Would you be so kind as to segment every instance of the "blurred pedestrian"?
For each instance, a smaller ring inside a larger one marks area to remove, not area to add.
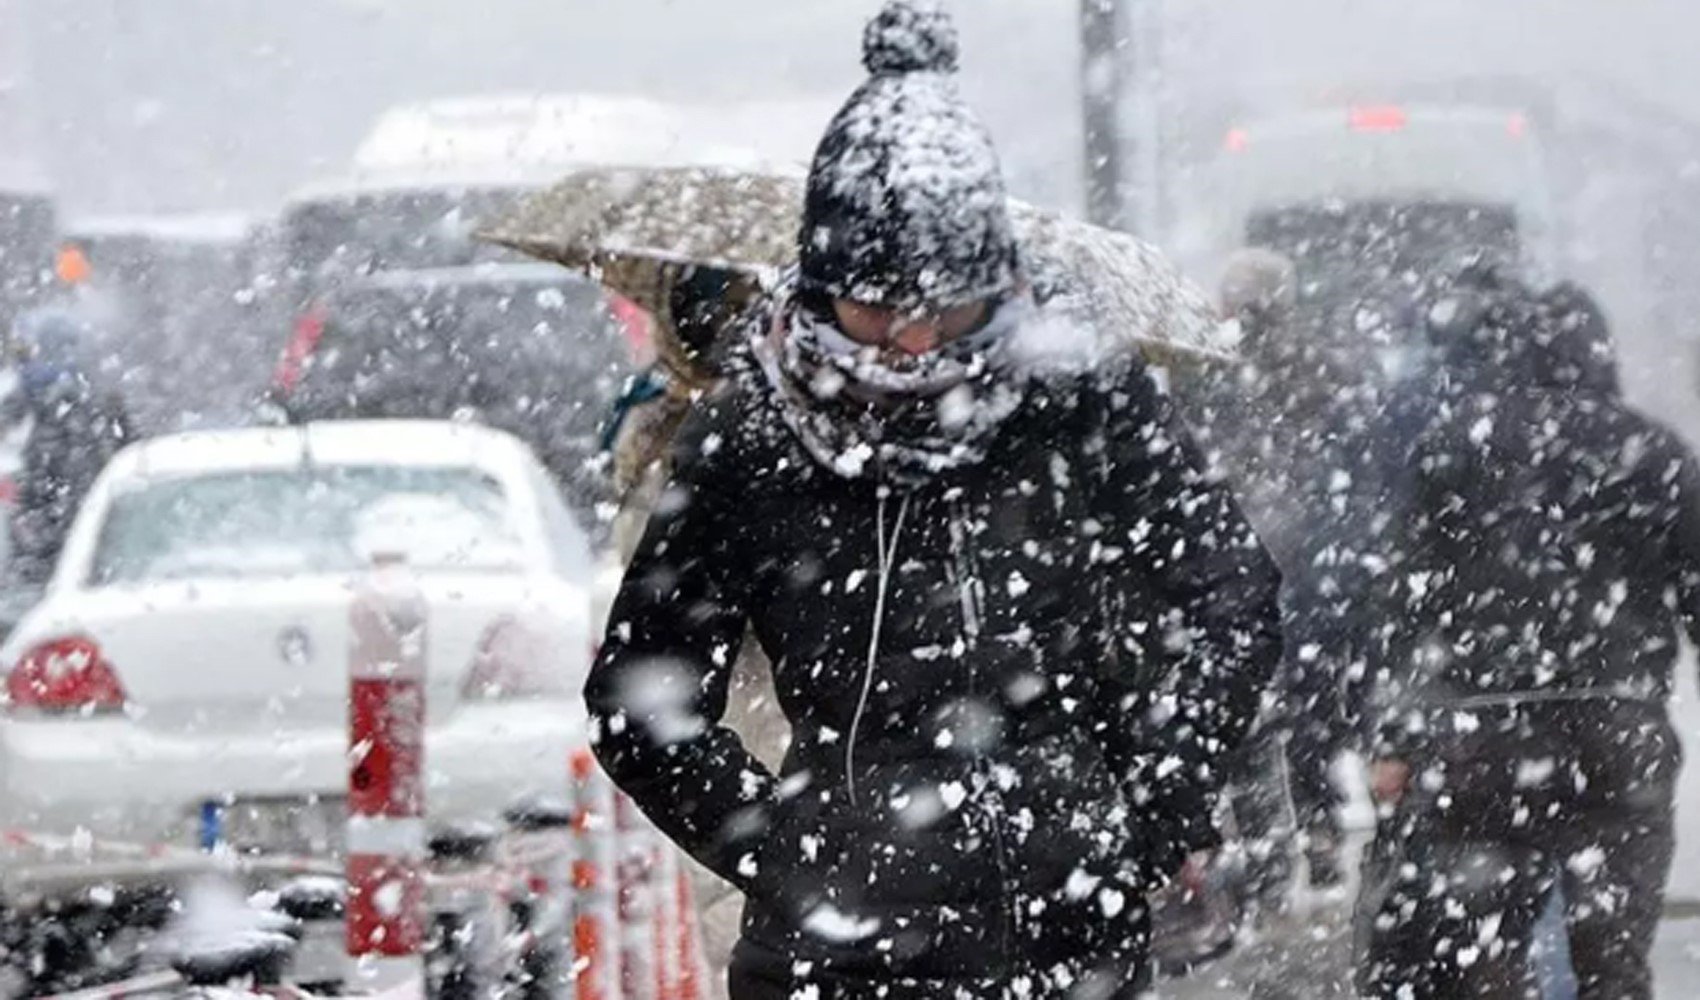
[[[1290,887],[1292,849],[1303,848],[1311,885],[1326,888],[1342,884],[1340,797],[1331,766],[1353,744],[1358,628],[1351,554],[1368,545],[1362,498],[1352,493],[1364,477],[1353,476],[1364,441],[1369,402],[1366,372],[1301,310],[1298,269],[1288,256],[1264,248],[1247,248],[1231,256],[1220,287],[1223,316],[1240,328],[1240,363],[1217,382],[1206,431],[1251,521],[1281,569],[1285,657],[1260,725],[1235,767],[1236,812],[1249,843],[1255,892],[1267,912],[1281,909]]]
[[[134,437],[122,399],[96,384],[83,357],[94,335],[88,324],[71,311],[44,307],[21,316],[13,337],[18,360],[18,389],[7,403],[5,416],[8,426],[28,419],[31,428],[25,445],[18,498],[11,525],[12,543],[8,576],[16,583],[31,587],[44,585],[52,574],[69,528],[94,481],[113,455]]]
[[[1562,900],[1578,996],[1587,1000],[1647,1000],[1654,988],[1648,961],[1673,852],[1672,803],[1681,754],[1667,711],[1680,635],[1700,638],[1700,469],[1675,436],[1629,408],[1620,397],[1605,317],[1589,295],[1570,284],[1538,296],[1512,279],[1476,277],[1438,313],[1452,339],[1441,346],[1449,386],[1411,456],[1391,633],[1371,782],[1383,811],[1360,902],[1360,986],[1366,996],[1411,999],[1527,996],[1536,987],[1529,943],[1556,886]]]
[[[722,386],[696,409],[681,432],[673,472],[629,569],[587,690],[599,756],[616,780],[666,833],[748,897],[730,980],[733,998],[1134,997],[1143,991],[1150,920],[1143,899],[1213,836],[1210,804],[1224,756],[1240,742],[1278,655],[1277,573],[1224,489],[1204,474],[1165,397],[1131,357],[1110,368],[1027,365],[1023,342],[1048,334],[1024,283],[993,146],[955,89],[956,32],[937,7],[894,0],[869,25],[864,59],[872,75],[829,126],[810,174],[798,272],[764,312]],[[722,723],[732,663],[747,627],[769,656],[794,741],[776,774]]]

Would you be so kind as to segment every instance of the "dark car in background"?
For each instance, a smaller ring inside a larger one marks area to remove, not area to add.
[[[536,188],[514,184],[456,184],[422,181],[416,184],[397,182],[320,187],[298,195],[283,210],[279,235],[289,275],[300,291],[308,293],[345,279],[377,271],[449,267],[506,258],[505,252],[474,239],[477,225],[504,212]]]
[[[324,328],[329,299],[346,287],[383,272],[440,270],[484,263],[521,263],[525,258],[474,239],[478,223],[496,217],[532,190],[524,185],[491,183],[465,184],[391,179],[383,182],[322,186],[299,194],[287,204],[266,241],[266,258],[260,269],[272,279],[264,311],[277,336],[276,362],[266,394],[272,403],[281,403],[294,392],[306,361],[314,354]]]
[[[476,239],[476,233],[535,193],[580,168],[653,165],[782,169],[805,162],[831,109],[814,100],[678,103],[617,95],[568,93],[446,99],[394,107],[377,119],[340,180],[304,189],[285,206],[269,241],[271,263],[261,270],[278,277],[272,303],[280,345],[266,401],[292,418],[397,416],[439,418],[466,413],[514,433],[534,447],[592,533],[601,538],[593,510],[602,479],[586,468],[599,451],[598,431],[635,361],[650,351],[645,320],[632,309],[619,310],[594,283]]]
[[[527,442],[562,488],[575,515],[596,538],[602,534],[594,508],[606,487],[591,465],[599,451],[599,428],[631,369],[631,347],[624,329],[610,314],[598,285],[554,265],[486,263],[447,268],[379,272],[344,282],[318,306],[317,332],[277,399],[291,421],[397,418],[474,420],[507,431]]]
[[[260,232],[243,216],[150,216],[94,218],[67,223],[62,246],[83,255],[88,273],[77,290],[83,315],[96,326],[101,341],[92,352],[124,399],[137,429],[148,434],[241,423],[269,376],[277,338],[266,325],[256,278]]]

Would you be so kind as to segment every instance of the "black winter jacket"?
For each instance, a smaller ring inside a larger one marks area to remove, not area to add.
[[[1277,572],[1222,485],[1207,480],[1163,393],[1138,369],[1036,382],[983,461],[910,491],[840,477],[814,463],[786,428],[757,377],[739,372],[682,432],[676,474],[629,569],[587,690],[601,760],[615,780],[672,839],[748,895],[744,934],[732,967],[735,996],[782,996],[807,983],[833,998],[890,985],[890,996],[1002,996],[1021,976],[1043,997],[1097,970],[1117,978],[1144,961],[1147,891],[1173,873],[1189,849],[1207,843],[1219,762],[1240,741],[1278,656]],[[746,621],[768,655],[795,740],[780,776],[768,773],[719,722]]]
[[[1381,726],[1382,752],[1407,757],[1444,743],[1459,717],[1472,728],[1479,723],[1459,709],[1595,702],[1649,705],[1660,718],[1671,690],[1680,630],[1700,641],[1700,467],[1673,434],[1627,407],[1608,386],[1531,373],[1475,377],[1452,391],[1411,455],[1402,550],[1392,554],[1394,600],[1386,617],[1397,624],[1383,699],[1388,709]]]

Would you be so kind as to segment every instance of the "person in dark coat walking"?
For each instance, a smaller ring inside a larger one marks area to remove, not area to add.
[[[729,977],[733,999],[1141,996],[1150,923],[1144,897],[1212,838],[1211,803],[1223,759],[1239,744],[1279,655],[1277,572],[1225,490],[1205,475],[1166,398],[1133,360],[1101,371],[1082,338],[1039,313],[1026,290],[990,136],[956,96],[956,34],[937,8],[893,1],[868,28],[865,61],[873,75],[831,123],[810,174],[799,271],[751,332],[750,348],[682,431],[673,474],[629,569],[586,691],[598,756],[614,779],[668,836],[747,895],[747,909]],[[769,659],[794,738],[777,775],[761,765],[721,722],[733,662],[748,625]]]
[[[1364,630],[1360,555],[1373,548],[1376,477],[1367,474],[1375,430],[1374,360],[1357,330],[1345,335],[1318,320],[1316,304],[1300,299],[1301,278],[1292,258],[1264,248],[1245,248],[1231,256],[1221,286],[1221,312],[1240,327],[1240,362],[1214,384],[1200,434],[1224,468],[1254,526],[1282,570],[1285,658],[1263,721],[1236,774],[1236,814],[1251,839],[1254,880],[1261,883],[1265,903],[1278,907],[1288,888],[1288,840],[1303,844],[1312,886],[1333,887],[1342,883],[1340,793],[1330,772],[1336,759],[1355,746],[1357,701],[1364,685],[1358,635]]]
[[[1401,622],[1390,657],[1372,780],[1384,817],[1369,859],[1360,910],[1364,996],[1411,999],[1533,996],[1529,940],[1552,891],[1561,891],[1579,997],[1588,1000],[1645,1000],[1653,995],[1648,961],[1673,852],[1673,796],[1681,752],[1667,712],[1680,634],[1700,640],[1700,467],[1674,435],[1630,409],[1620,398],[1604,316],[1586,293],[1568,284],[1538,297],[1512,282],[1500,282],[1447,353],[1450,387],[1412,457],[1413,482],[1392,616]]]
[[[4,424],[10,426],[27,419],[33,423],[24,448],[19,494],[13,516],[10,580],[28,586],[40,586],[50,578],[69,529],[85,496],[109,460],[134,437],[127,411],[117,396],[96,386],[81,359],[93,331],[72,312],[46,307],[21,318],[14,339],[21,356],[16,393],[5,402]]]

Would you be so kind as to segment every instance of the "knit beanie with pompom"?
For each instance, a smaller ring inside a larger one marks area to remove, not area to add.
[[[1011,295],[1019,285],[1018,255],[999,161],[988,130],[960,97],[954,77],[959,61],[958,35],[949,15],[928,0],[891,0],[865,29],[863,62],[871,75],[835,116],[818,148],[810,171],[800,243],[800,284],[806,292],[905,310],[938,310]]]

